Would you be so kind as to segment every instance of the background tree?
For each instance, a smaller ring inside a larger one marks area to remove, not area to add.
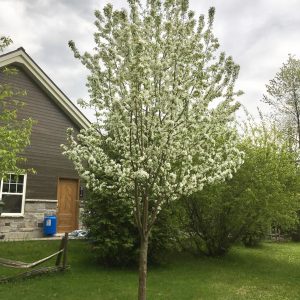
[[[248,127],[239,147],[245,154],[244,163],[233,177],[225,182],[206,187],[201,191],[193,194],[181,202],[185,213],[181,213],[180,219],[183,226],[183,230],[189,238],[183,240],[187,248],[192,250],[198,254],[204,253],[211,256],[224,255],[235,241],[241,240],[247,245],[254,245],[269,234],[272,226],[279,227],[283,230],[288,230],[294,227],[297,222],[297,212],[299,208],[299,191],[300,187],[299,170],[295,164],[296,154],[289,149],[289,144],[276,127],[268,128],[263,124]]]
[[[22,119],[18,118],[18,112],[24,104],[22,101],[15,100],[15,97],[24,95],[26,91],[17,91],[9,84],[5,82],[5,77],[13,76],[17,73],[16,69],[10,67],[0,68],[0,72],[3,74],[4,81],[0,83],[0,161],[0,179],[8,173],[20,173],[25,171],[20,167],[25,158],[21,155],[24,150],[30,143],[30,137],[33,120],[29,118],[27,119]],[[11,39],[2,36],[0,39],[0,52],[12,42]]]
[[[139,255],[139,299],[146,299],[147,252],[150,233],[164,202],[175,200],[181,195],[202,189],[204,185],[218,181],[230,176],[242,162],[240,151],[236,148],[237,132],[232,124],[233,114],[239,105],[234,103],[234,84],[238,75],[239,68],[230,57],[226,57],[224,53],[217,54],[219,44],[213,34],[212,29],[215,11],[211,7],[206,23],[202,14],[197,21],[189,9],[188,0],[147,0],[143,8],[138,0],[129,0],[129,10],[114,10],[111,4],[106,5],[103,12],[95,11],[97,31],[94,35],[96,45],[94,53],[80,54],[73,42],[69,43],[76,58],[80,59],[90,72],[87,84],[91,100],[81,102],[82,106],[93,107],[98,121],[90,128],[82,131],[75,139],[70,131],[69,145],[64,146],[64,152],[74,163],[76,169],[93,192],[106,193],[110,190],[115,190],[124,201],[130,201],[132,213],[139,233],[140,244]],[[215,142],[224,138],[224,144]]]
[[[278,123],[287,136],[290,142],[293,147],[300,148],[300,60],[290,55],[286,63],[284,63],[279,72],[277,72],[274,78],[266,86],[267,90],[267,94],[263,96],[263,101],[269,104],[273,109],[275,118],[279,121]]]

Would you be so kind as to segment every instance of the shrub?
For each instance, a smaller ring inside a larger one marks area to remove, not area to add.
[[[299,195],[300,183],[299,172],[295,162],[297,156],[290,151],[288,145],[275,128],[268,130],[264,127],[252,128],[252,135],[246,135],[242,141],[240,147],[245,153],[245,162],[233,177],[225,182],[206,187],[203,191],[189,196],[182,203],[186,218],[180,218],[186,238],[190,239],[190,244],[197,253],[205,253],[209,255],[224,255],[236,240],[242,240],[246,246],[257,245],[268,233],[269,228],[273,226],[280,227],[284,231],[294,227],[297,222],[297,212],[299,208]]]
[[[114,266],[125,266],[137,264],[139,244],[137,229],[134,223],[132,215],[131,206],[128,202],[118,196],[117,192],[112,190],[110,194],[99,194],[88,192],[85,201],[85,210],[83,216],[83,221],[88,230],[90,238],[92,242],[92,249],[98,262],[105,265]],[[164,254],[175,246],[175,237],[176,230],[174,224],[172,224],[172,212],[170,207],[161,211],[159,215],[156,223],[152,230],[149,245],[149,262],[156,263],[160,262],[164,258]]]

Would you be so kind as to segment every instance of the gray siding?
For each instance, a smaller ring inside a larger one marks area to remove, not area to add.
[[[17,98],[26,103],[19,116],[21,118],[26,118],[30,117],[37,121],[33,128],[31,138],[31,145],[25,150],[25,156],[27,159],[26,167],[35,169],[36,174],[28,174],[26,196],[27,199],[57,199],[57,181],[58,177],[73,178],[79,178],[74,169],[72,163],[65,157],[61,153],[60,145],[66,142],[66,129],[71,126],[77,131],[79,130],[78,126],[69,118],[47,94],[39,87],[35,81],[28,76],[26,72],[19,68],[19,73],[15,76],[10,76],[9,81],[15,88],[26,90],[27,96]],[[0,81],[7,80],[0,71]]]

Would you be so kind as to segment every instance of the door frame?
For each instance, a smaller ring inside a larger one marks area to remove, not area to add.
[[[58,216],[59,198],[59,182],[61,179],[64,180],[72,180],[77,182],[77,190],[75,202],[75,226],[76,226],[75,230],[78,229],[79,229],[79,214],[80,204],[79,206],[80,198],[79,199],[80,191],[80,179],[75,177],[68,177],[62,176],[64,177],[57,177],[57,214]],[[57,219],[57,225],[58,223],[58,217]]]

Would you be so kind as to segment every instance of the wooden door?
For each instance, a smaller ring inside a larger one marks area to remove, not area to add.
[[[79,200],[79,181],[76,179],[68,179],[60,178],[58,181],[58,199],[57,222],[57,232],[59,233],[66,232],[70,232],[78,228],[78,216],[79,204],[78,206]]]

